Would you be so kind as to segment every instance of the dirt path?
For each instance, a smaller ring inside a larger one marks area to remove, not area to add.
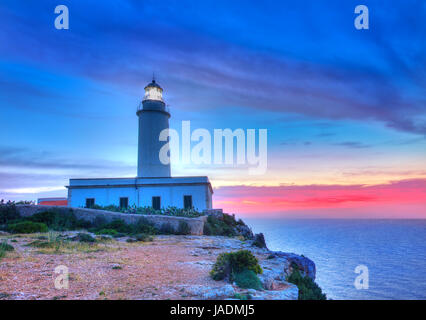
[[[188,299],[181,289],[181,285],[199,285],[213,287],[223,286],[225,284],[214,281],[209,277],[208,273],[219,252],[224,251],[212,244],[216,240],[205,237],[185,236],[157,236],[153,242],[139,243],[130,243],[115,240],[92,246],[88,245],[77,248],[68,253],[39,252],[43,250],[26,246],[35,239],[28,237],[9,237],[8,241],[15,247],[15,252],[10,253],[0,261],[0,299]],[[69,289],[55,289],[54,283],[59,274],[55,273],[55,268],[62,265],[67,267],[69,271]]]

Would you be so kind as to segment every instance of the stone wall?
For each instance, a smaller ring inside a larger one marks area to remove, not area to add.
[[[19,205],[16,206],[16,207],[21,216],[26,217],[30,216],[36,213],[52,210],[59,212],[67,212],[72,211],[78,219],[82,219],[93,222],[95,218],[100,217],[106,218],[107,223],[115,219],[121,219],[129,224],[134,223],[143,217],[154,224],[157,228],[161,228],[161,225],[170,224],[176,231],[181,221],[185,222],[189,225],[192,235],[202,235],[205,221],[208,217],[204,216],[195,218],[177,217],[173,216],[151,215],[131,214],[120,213],[102,210],[82,208],[74,208],[58,206]]]

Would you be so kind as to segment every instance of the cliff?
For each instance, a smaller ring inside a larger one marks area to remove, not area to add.
[[[316,271],[314,262],[305,257],[290,253],[272,251],[266,248],[265,240],[262,234],[253,235],[251,230],[242,220],[236,221],[234,216],[219,213],[207,217],[191,218],[151,216],[153,223],[188,221],[193,224],[198,233],[205,231],[211,235],[155,235],[151,237],[136,237],[130,234],[115,234],[113,238],[102,233],[94,234],[87,231],[85,237],[80,236],[79,231],[51,231],[47,234],[12,234],[0,231],[0,243],[5,242],[13,247],[14,251],[7,254],[0,262],[0,299],[239,299],[243,298],[260,299],[289,300],[298,299],[299,291],[297,286],[285,280],[296,271],[303,277],[314,280]],[[234,283],[213,280],[208,274],[220,253],[235,252],[240,250],[249,250],[256,258],[263,271],[259,276],[263,290],[242,289]],[[65,266],[69,273],[69,288],[58,290],[53,286],[58,275],[55,271],[58,266]],[[109,215],[103,210],[73,209],[74,213],[79,218],[91,219],[95,217]],[[22,217],[28,217],[42,209],[35,206],[16,206]],[[115,216],[133,220],[135,215],[110,213]],[[218,236],[212,234],[225,234],[229,236]],[[57,214],[63,215],[60,209]]]

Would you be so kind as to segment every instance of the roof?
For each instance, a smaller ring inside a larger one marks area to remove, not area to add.
[[[63,206],[67,206],[68,204],[68,200],[40,200],[38,203],[38,205],[44,205]]]
[[[160,85],[157,84],[154,78],[152,81],[152,82],[147,85],[144,89],[148,88],[149,87],[156,87],[162,90],[163,90]]]

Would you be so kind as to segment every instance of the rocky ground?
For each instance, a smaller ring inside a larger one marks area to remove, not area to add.
[[[284,281],[286,276],[291,270],[291,263],[295,262],[304,273],[315,278],[315,266],[311,260],[296,255],[270,251],[264,248],[252,247],[252,240],[244,241],[234,238],[207,236],[156,236],[152,242],[142,242],[128,243],[125,238],[105,240],[100,243],[90,244],[75,242],[60,248],[35,248],[27,245],[41,235],[23,235],[19,236],[3,234],[0,239],[14,246],[15,251],[8,253],[0,262],[0,299],[230,299],[235,298],[237,293],[250,295],[255,299],[297,299],[298,295],[297,287]],[[258,291],[252,289],[246,290],[222,281],[215,281],[210,278],[209,272],[219,253],[239,250],[248,248],[259,259],[259,263],[264,271],[260,278],[266,290]],[[55,289],[55,268],[62,265],[69,269],[69,289]]]

